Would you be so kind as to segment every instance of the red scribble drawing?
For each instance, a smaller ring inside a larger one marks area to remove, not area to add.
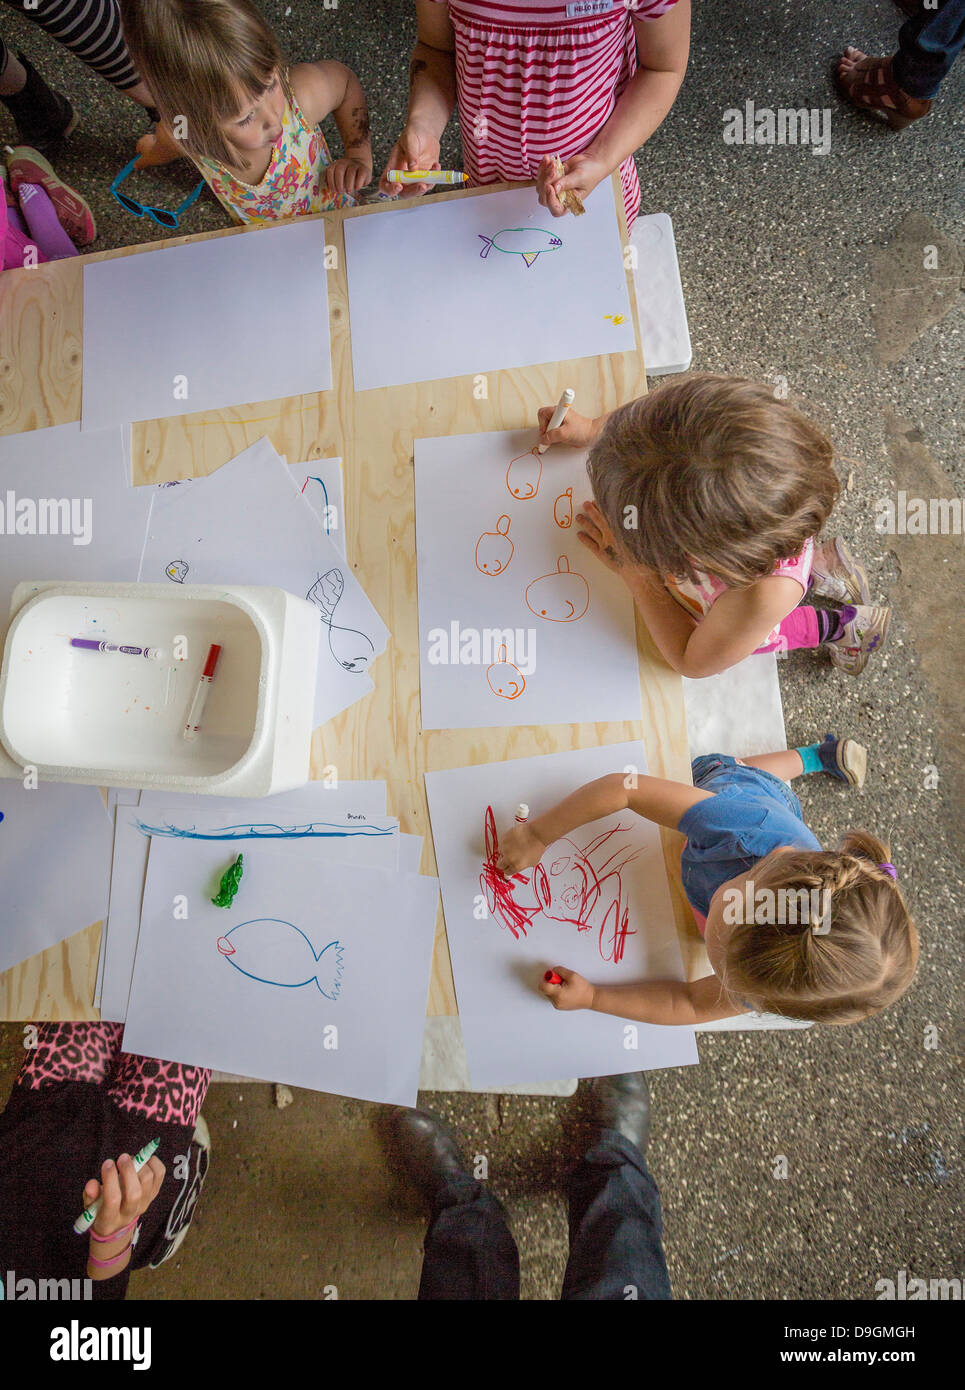
[[[589,585],[581,574],[570,571],[567,556],[559,556],[557,571],[537,578],[528,585],[524,595],[526,603],[532,613],[549,621],[562,622],[576,621],[584,615],[589,605]]]
[[[495,532],[486,531],[481,534],[477,542],[475,552],[475,565],[480,572],[492,577],[500,574],[507,568],[514,554],[514,543],[509,537],[510,517],[504,514],[498,518]]]
[[[629,909],[622,874],[641,852],[626,841],[633,827],[621,823],[596,835],[582,846],[568,836],[549,847],[536,868],[504,878],[498,869],[499,847],[492,807],[487,807],[485,819],[486,854],[479,880],[491,915],[517,939],[528,934],[540,918],[575,926],[579,932],[596,931],[600,958],[618,963],[623,959],[627,938],[637,932],[629,927]]]
[[[521,671],[507,659],[507,647],[503,644],[499,649],[497,661],[487,669],[487,680],[493,693],[505,699],[514,699],[521,695],[526,685],[525,679]]]
[[[562,529],[570,529],[573,519],[573,488],[568,488],[556,498],[554,505],[554,518],[556,525]]]
[[[530,500],[537,495],[542,473],[542,460],[538,450],[538,446],[534,446],[530,451],[511,460],[507,468],[506,481],[507,487],[511,495],[518,500]]]

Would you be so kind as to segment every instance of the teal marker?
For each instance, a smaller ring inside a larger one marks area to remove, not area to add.
[[[103,1197],[99,1196],[73,1223],[73,1230],[79,1234],[85,1233],[93,1223],[101,1208]],[[134,1168],[135,1173],[139,1172],[156,1152],[160,1145],[160,1138],[155,1138],[143,1147],[133,1158]]]

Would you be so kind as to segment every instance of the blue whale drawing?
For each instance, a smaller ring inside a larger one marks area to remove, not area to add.
[[[254,980],[286,988],[297,988],[314,983],[327,999],[336,1000],[341,988],[343,949],[337,940],[329,942],[320,952],[316,952],[312,942],[300,929],[282,919],[251,919],[234,927],[217,941],[217,949],[233,967]]]

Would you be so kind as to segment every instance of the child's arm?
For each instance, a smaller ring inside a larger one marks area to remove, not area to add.
[[[543,815],[509,831],[501,841],[498,866],[503,875],[511,875],[537,864],[548,846],[580,826],[626,809],[664,826],[675,829],[685,812],[694,804],[712,794],[683,783],[648,776],[616,773],[598,779],[584,786]]]
[[[626,158],[640,148],[659,126],[670,111],[685,74],[688,62],[691,17],[689,0],[679,0],[673,9],[655,21],[633,20],[639,67],[617,102],[609,119],[584,151],[564,162],[565,176],[555,179],[553,159],[542,159],[538,174],[538,190],[541,202],[556,216],[563,216],[566,210],[557,195],[556,189],[572,189],[582,200]]]
[[[389,170],[431,169],[439,166],[441,137],[456,105],[455,41],[447,5],[430,0],[416,0],[417,18],[417,40],[410,62],[410,88],[406,125],[391,151],[379,185],[381,193],[391,196],[410,196],[426,192],[431,185],[423,184],[402,186],[388,181],[386,175]]]
[[[116,1163],[108,1159],[102,1166],[102,1184],[91,1178],[85,1186],[84,1193],[85,1208],[99,1197],[103,1197],[102,1204],[91,1228],[88,1260],[99,1260],[100,1264],[88,1263],[87,1274],[93,1280],[106,1280],[119,1274],[129,1265],[132,1246],[133,1229],[127,1229],[146,1212],[160,1189],[165,1175],[165,1165],[155,1156],[137,1173],[131,1155],[123,1154]],[[95,1233],[103,1239],[96,1240]]]
[[[670,666],[684,676],[701,679],[727,669],[757,650],[775,626],[798,604],[802,596],[799,582],[784,576],[770,576],[747,589],[724,592],[699,624],[681,607],[656,575],[628,567],[614,543],[614,537],[596,503],[588,502],[578,515],[578,539],[624,580],[656,646]]]
[[[563,984],[553,984],[543,980],[539,986],[541,992],[560,1010],[586,1009],[646,1023],[665,1025],[693,1025],[739,1015],[747,1011],[733,1005],[726,999],[719,978],[712,974],[690,983],[666,980],[630,982],[623,984],[593,986],[585,978],[559,965],[552,968],[562,978]]]
[[[332,114],[343,142],[346,157],[334,161],[326,170],[327,185],[331,191],[353,193],[370,182],[372,175],[372,151],[367,103],[360,83],[352,71],[340,62],[327,60],[297,65],[291,69],[290,78],[296,99],[309,125],[318,125],[328,115]]]

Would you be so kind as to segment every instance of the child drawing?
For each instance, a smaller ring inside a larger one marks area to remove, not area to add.
[[[255,225],[355,205],[357,192],[372,178],[372,155],[367,104],[356,76],[340,62],[325,59],[287,66],[277,38],[250,0],[197,0],[188,6],[177,0],[122,0],[123,33],[137,68],[150,88],[163,121],[157,138],[142,140],[139,148],[151,158],[163,141],[167,158],[189,157],[234,222]],[[344,157],[333,159],[320,125],[327,116],[332,118],[344,145]]]
[[[348,673],[365,674],[374,653],[374,645],[367,635],[357,630],[340,626],[334,623],[334,613],[344,593],[344,579],[339,568],[334,568],[317,578],[305,597],[317,607],[328,630],[328,640],[331,653],[338,664]]]
[[[517,254],[521,256],[527,267],[531,268],[540,255],[560,248],[563,244],[560,238],[541,228],[514,228],[498,232],[491,238],[479,233],[480,238],[485,244],[480,256],[485,259],[493,249],[508,254]]]
[[[699,373],[662,387],[594,421],[570,410],[559,429],[547,430],[552,407],[540,409],[540,443],[590,448],[587,467],[594,497],[576,512],[578,540],[625,583],[661,655],[679,674],[696,679],[724,671],[754,652],[824,649],[837,669],[857,676],[886,641],[892,614],[887,606],[873,604],[866,570],[840,537],[818,540],[840,491],[831,442],[818,427],[761,382]],[[813,605],[812,595],[829,599],[835,608]]]
[[[549,621],[560,622],[576,621],[584,615],[589,605],[589,586],[583,576],[569,570],[569,562],[566,556],[559,556],[557,571],[533,580],[525,590],[525,601],[531,612]]]
[[[253,919],[236,926],[217,940],[217,949],[233,967],[250,978],[268,984],[289,988],[298,988],[313,983],[326,998],[334,1001],[339,995],[342,981],[343,949],[337,940],[330,942],[317,953],[308,937],[294,925],[277,919]]]
[[[510,493],[516,500],[530,500],[538,494],[542,471],[542,462],[538,449],[535,445],[530,451],[511,460],[507,468],[506,483]]]
[[[573,488],[567,488],[564,492],[558,495],[554,504],[554,520],[557,526],[563,529],[570,529],[573,519]]]
[[[508,567],[514,552],[514,544],[509,537],[510,519],[509,515],[502,515],[497,520],[495,532],[484,531],[476,543],[475,558],[476,568],[482,573],[492,577],[499,575]]]
[[[183,560],[179,559],[172,562],[166,566],[165,573],[168,578],[174,582],[183,583],[189,571],[189,565]]]
[[[629,911],[622,878],[623,871],[640,853],[625,842],[631,826],[620,824],[595,836],[581,848],[572,838],[562,838],[549,847],[531,872],[505,876],[498,867],[500,853],[492,807],[487,807],[485,822],[486,859],[479,879],[491,913],[517,938],[527,935],[538,917],[575,926],[579,932],[595,931],[600,957],[618,964],[623,958],[627,936],[637,934],[629,928]]]
[[[524,692],[526,683],[522,673],[507,657],[507,647],[503,644],[498,651],[498,660],[487,669],[487,680],[493,693],[504,699],[515,699]]]

